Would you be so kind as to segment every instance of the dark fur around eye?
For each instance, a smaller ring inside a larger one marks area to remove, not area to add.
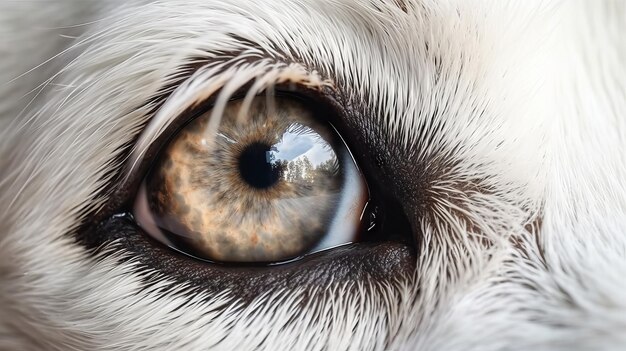
[[[249,301],[265,293],[273,290],[298,288],[304,291],[329,287],[331,283],[336,284],[353,282],[390,281],[409,277],[415,266],[415,252],[412,247],[400,242],[367,242],[348,245],[314,254],[295,262],[274,266],[232,266],[206,263],[174,251],[151,240],[136,226],[130,217],[122,216],[115,216],[101,223],[87,238],[86,244],[91,247],[97,247],[102,244],[103,237],[108,242],[116,242],[116,246],[131,254],[132,259],[140,263],[138,270],[145,269],[155,270],[182,284],[188,284],[209,293],[218,293],[227,289],[237,298]]]
[[[267,292],[280,289],[299,289],[303,291],[323,291],[333,284],[349,283],[390,282],[409,277],[415,269],[416,251],[410,223],[389,187],[394,181],[390,179],[381,179],[380,160],[390,161],[403,168],[411,165],[405,165],[389,150],[383,142],[381,131],[372,129],[371,116],[366,116],[366,109],[348,101],[335,91],[311,91],[293,86],[283,87],[277,86],[276,92],[307,101],[314,108],[322,110],[317,115],[328,117],[327,122],[336,128],[351,150],[369,185],[371,196],[377,201],[369,206],[372,216],[376,215],[377,228],[360,242],[322,251],[292,262],[276,265],[255,266],[251,265],[226,265],[205,262],[176,251],[149,238],[136,224],[131,215],[127,214],[141,182],[165,145],[183,127],[197,116],[212,106],[213,101],[209,100],[192,110],[187,111],[168,128],[147,152],[142,163],[126,183],[120,185],[109,198],[108,203],[104,209],[92,215],[78,233],[78,241],[91,249],[94,253],[111,246],[125,253],[124,257],[140,263],[137,267],[138,271],[156,271],[175,281],[208,293],[216,293],[228,290],[237,298],[249,301]]]

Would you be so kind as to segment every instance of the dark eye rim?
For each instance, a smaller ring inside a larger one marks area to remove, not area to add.
[[[341,97],[338,92],[330,88],[314,89],[293,83],[277,84],[272,88],[275,96],[297,100],[312,110],[313,115],[317,117],[319,122],[325,124],[334,132],[338,142],[342,143],[355,162],[355,166],[362,173],[365,180],[369,197],[365,211],[366,218],[361,225],[357,241],[380,241],[379,235],[375,235],[380,229],[380,223],[373,225],[371,221],[383,222],[384,216],[383,207],[376,201],[378,191],[369,185],[375,183],[366,172],[362,172],[361,164],[367,160],[358,160],[352,151],[350,143],[352,136],[348,129],[344,127],[348,112],[339,101]],[[152,168],[157,164],[160,157],[171,141],[188,125],[213,107],[216,99],[220,92],[218,91],[209,98],[194,106],[182,112],[156,139],[146,151],[144,155],[129,177],[115,188],[104,208],[92,216],[91,220],[83,228],[92,228],[108,218],[132,213],[135,200],[141,185]],[[250,87],[250,82],[232,94],[229,101],[239,100],[245,97]],[[210,264],[221,264],[210,260],[202,259],[161,243],[155,242],[179,254],[195,258]],[[271,262],[259,263],[258,266],[271,266],[301,259],[301,257],[283,262]],[[253,266],[257,264],[247,264],[227,263],[231,265]],[[263,96],[265,90],[256,95]]]
[[[327,116],[326,122],[336,131],[351,153],[367,182],[371,198],[380,199],[380,203],[370,203],[370,209],[389,208],[388,215],[395,217],[384,221],[379,229],[385,238],[361,238],[360,242],[318,252],[293,262],[277,265],[249,266],[208,264],[172,249],[143,233],[130,216],[130,211],[140,185],[162,151],[178,131],[214,105],[215,96],[184,112],[162,133],[148,150],[133,174],[123,183],[119,182],[104,208],[91,216],[77,232],[77,241],[95,254],[104,250],[119,248],[126,253],[118,259],[138,261],[137,273],[158,272],[178,283],[192,286],[206,293],[217,293],[229,288],[234,296],[248,301],[271,290],[295,286],[314,289],[343,282],[390,281],[410,278],[415,271],[417,250],[406,218],[402,214],[397,203],[387,203],[384,197],[385,192],[372,170],[376,167],[368,157],[367,148],[362,143],[364,138],[349,128],[360,119],[358,109],[345,102],[350,100],[335,89],[327,88],[317,90],[293,84],[280,84],[275,86],[275,93],[312,102],[332,113],[320,114]],[[242,98],[249,89],[249,85],[243,87],[233,95],[232,99]],[[378,219],[386,213],[377,212]]]
[[[415,247],[401,241],[365,242],[350,244],[312,254],[297,261],[274,266],[259,266],[210,264],[184,254],[172,250],[141,232],[132,219],[127,214],[113,217],[99,223],[85,239],[84,244],[96,253],[109,252],[121,248],[125,254],[118,257],[121,262],[132,262],[134,271],[141,276],[146,278],[145,283],[149,287],[160,280],[154,278],[154,273],[158,273],[174,282],[195,289],[209,295],[229,291],[231,296],[244,303],[248,303],[273,291],[297,287],[308,295],[324,294],[331,285],[361,283],[368,287],[368,282],[390,282],[413,279],[417,263]],[[102,237],[108,237],[103,244]],[[163,286],[159,289],[170,289]]]

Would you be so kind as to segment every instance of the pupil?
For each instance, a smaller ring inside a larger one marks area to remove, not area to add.
[[[270,187],[277,183],[281,175],[281,168],[278,164],[274,162],[273,154],[270,146],[262,143],[252,143],[246,147],[239,157],[239,171],[242,179],[254,188],[265,189]]]

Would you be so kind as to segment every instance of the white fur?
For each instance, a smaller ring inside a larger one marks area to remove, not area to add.
[[[51,0],[46,2],[10,1],[0,3],[0,297],[0,349],[149,349],[313,349],[412,349],[429,350],[624,349],[626,345],[626,125],[626,41],[626,5],[619,1],[520,2],[404,1],[405,9],[381,0],[296,0],[257,1],[231,0],[89,1]],[[456,165],[430,184],[431,214],[417,214],[424,238],[415,278],[376,288],[335,284],[327,297],[298,307],[302,290],[297,287],[264,296],[244,307],[226,291],[214,297],[180,284],[164,292],[174,281],[155,272],[148,274],[156,284],[147,290],[133,267],[141,258],[122,264],[116,259],[129,253],[115,244],[95,259],[68,235],[86,214],[100,208],[107,199],[95,198],[99,191],[117,186],[103,175],[122,166],[116,158],[122,147],[146,128],[130,165],[179,110],[222,88],[234,88],[253,77],[259,78],[259,90],[280,80],[342,86],[356,99],[370,102],[372,115],[388,132],[400,131],[396,144],[412,151],[411,161],[441,159]],[[178,87],[152,121],[148,104],[190,58],[213,62]],[[487,183],[489,190],[463,186]],[[238,52],[238,57],[224,58],[223,52]]]

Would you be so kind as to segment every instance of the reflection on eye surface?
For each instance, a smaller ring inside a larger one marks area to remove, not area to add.
[[[301,102],[288,98],[276,98],[270,109],[265,98],[256,97],[244,118],[238,118],[242,102],[232,100],[223,113],[217,133],[210,133],[208,125],[211,112],[206,112],[181,130],[166,148],[146,179],[138,197],[136,211],[137,220],[149,234],[188,254],[213,261],[232,262],[272,262],[288,260],[311,251],[316,251],[353,241],[368,197],[366,185],[347,149],[338,136]]]

